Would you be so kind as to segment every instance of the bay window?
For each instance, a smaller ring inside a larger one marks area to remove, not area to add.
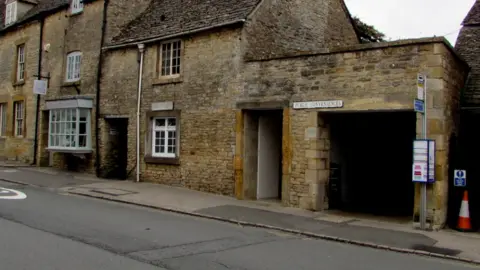
[[[91,112],[89,108],[76,108],[65,108],[51,109],[49,116],[49,131],[48,148],[54,150],[91,150],[91,127]]]

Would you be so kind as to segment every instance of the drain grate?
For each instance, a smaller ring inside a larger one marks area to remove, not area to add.
[[[136,194],[138,192],[134,192],[126,190],[109,188],[102,189],[96,188],[98,189],[92,189],[89,191],[94,192],[104,194],[112,196],[119,196],[132,194]]]
[[[419,250],[428,252],[440,254],[444,255],[455,256],[462,252],[461,251],[452,249],[437,247],[433,246],[429,246],[420,244],[416,244],[415,246],[414,244],[411,248],[415,250]]]

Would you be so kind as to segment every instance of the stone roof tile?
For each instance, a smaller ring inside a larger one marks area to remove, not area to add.
[[[148,8],[134,20],[125,26],[119,35],[113,38],[111,46],[113,45],[173,35],[215,26],[244,19],[252,12],[261,0],[153,0]]]
[[[474,4],[465,18],[462,24],[465,26],[470,25],[480,24],[480,0],[476,0]]]

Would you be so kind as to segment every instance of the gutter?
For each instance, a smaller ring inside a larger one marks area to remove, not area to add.
[[[95,164],[96,176],[100,178],[101,170],[100,156],[99,135],[99,130],[100,108],[100,94],[102,71],[104,56],[101,49],[104,44],[105,36],[106,32],[107,16],[107,9],[109,4],[109,0],[105,0],[104,3],[102,24],[100,46],[100,50],[99,59],[97,67],[96,93],[95,102],[96,102],[95,117]]]
[[[37,161],[38,145],[38,128],[39,124],[40,104],[40,96],[38,93],[36,96],[36,103],[35,124],[34,143],[33,156],[33,160],[31,165],[36,165]],[[41,71],[42,71],[43,46],[43,34],[44,22],[44,18],[40,18],[40,34],[39,38],[38,57],[38,67],[37,71],[38,79],[42,79]]]
[[[164,36],[148,39],[140,40],[133,42],[126,43],[118,45],[107,46],[102,48],[104,50],[116,49],[121,48],[137,46],[142,43],[143,44],[145,44],[155,42],[162,40],[174,38],[181,36],[198,33],[201,32],[206,31],[217,28],[232,25],[239,23],[244,23],[247,21],[244,19],[239,19],[241,20],[237,20],[219,24],[212,26],[207,27],[199,28],[192,30],[178,33],[170,35]]]

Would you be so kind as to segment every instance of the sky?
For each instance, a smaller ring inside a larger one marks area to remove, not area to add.
[[[461,27],[461,23],[476,0],[344,0],[352,16],[357,16],[365,23],[375,26],[376,29],[382,32],[389,38],[393,40],[409,38],[416,38],[438,36],[444,36],[454,45]]]

